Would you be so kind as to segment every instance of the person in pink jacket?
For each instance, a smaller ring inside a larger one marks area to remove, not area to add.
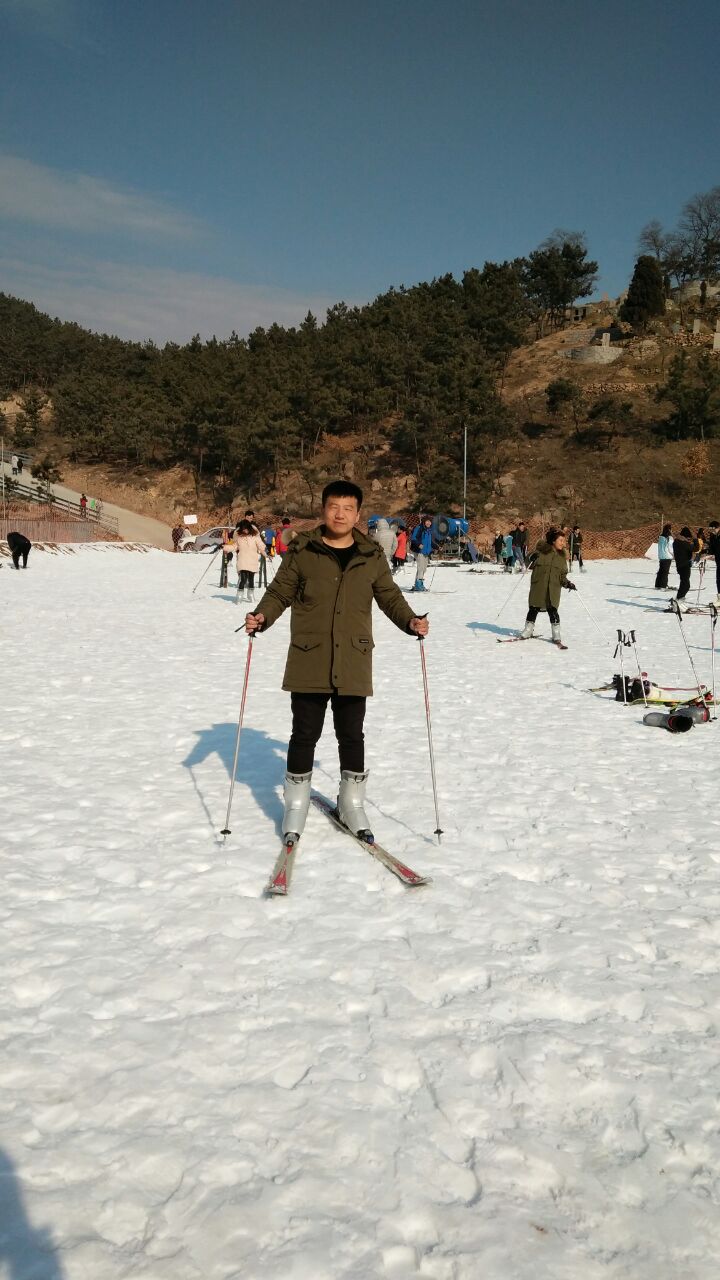
[[[265,546],[263,540],[250,521],[243,519],[237,526],[234,538],[238,576],[238,599],[249,603],[255,601],[254,591],[255,573],[258,569],[260,557],[265,556]],[[248,594],[242,596],[243,591]]]

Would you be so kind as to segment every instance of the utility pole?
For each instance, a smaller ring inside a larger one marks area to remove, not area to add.
[[[5,474],[4,445],[4,436],[0,440],[0,467],[2,475],[2,502],[3,520],[6,520],[6,497]]]
[[[463,519],[466,518],[467,483],[467,424],[464,424],[464,438],[463,461]]]

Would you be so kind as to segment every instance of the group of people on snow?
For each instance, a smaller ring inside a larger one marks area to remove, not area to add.
[[[684,602],[689,591],[693,564],[701,566],[703,571],[706,560],[710,557],[714,558],[716,567],[716,606],[720,606],[720,523],[716,520],[710,520],[708,526],[708,533],[701,527],[694,536],[688,526],[683,526],[678,534],[673,535],[671,523],[664,524],[658,542],[658,570],[655,582],[655,589],[660,591],[675,590],[669,584],[669,573],[673,561],[680,579],[676,596],[676,604],[681,611],[689,606]]]
[[[322,497],[322,524],[292,536],[280,567],[255,608],[246,614],[245,627],[251,637],[268,630],[287,608],[291,609],[290,640],[283,686],[291,695],[292,725],[284,784],[283,840],[287,847],[295,844],[303,831],[310,803],[314,755],[329,704],[338,743],[341,780],[336,808],[341,822],[362,839],[373,839],[365,809],[366,776],[363,728],[367,697],[372,694],[372,605],[374,601],[401,631],[420,638],[428,634],[428,617],[416,614],[394,580],[393,569],[406,560],[408,544],[416,556],[416,592],[423,592],[427,566],[436,544],[431,516],[423,516],[408,538],[405,529],[394,529],[386,519],[376,521],[372,538],[358,529],[363,493],[353,482],[339,480],[326,485]],[[528,610],[522,638],[531,638],[539,612],[548,612],[554,642],[561,646],[559,607],[562,589],[576,590],[569,574],[567,537],[562,529],[550,528],[531,556],[527,556],[527,531],[522,521],[515,532],[523,566],[532,569]],[[262,539],[249,511],[235,534],[235,544],[245,539],[256,557],[264,552]],[[575,555],[580,560],[582,542],[576,540]]]
[[[527,567],[528,553],[528,530],[524,521],[519,521],[516,527],[504,535],[500,530],[496,530],[493,546],[496,563],[502,564],[507,572],[522,571]],[[583,536],[579,524],[572,527],[564,525],[556,531],[563,534],[565,554],[570,563],[577,561],[581,572],[585,572],[582,552]]]

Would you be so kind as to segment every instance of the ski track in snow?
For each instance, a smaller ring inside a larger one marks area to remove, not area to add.
[[[370,811],[379,841],[435,880],[429,888],[408,891],[312,809],[286,901],[261,896],[276,856],[290,699],[280,691],[287,639],[286,619],[255,643],[230,838],[221,841],[246,649],[232,592],[218,590],[215,567],[193,597],[202,560],[164,554],[122,555],[108,548],[60,557],[33,551],[28,573],[0,572],[4,673],[0,760],[2,831],[0,1274],[14,1280],[406,1280],[715,1280],[720,1254],[720,1124],[717,1026],[720,992],[720,815],[717,808],[717,724],[678,737],[642,726],[642,712],[586,692],[612,675],[614,627],[637,627],[642,664],[662,684],[689,684],[689,667],[675,618],[639,613],[656,568],[647,562],[593,563],[577,584],[609,639],[605,646],[576,598],[562,596],[563,634],[571,648],[494,643],[525,618],[526,583],[496,624],[495,615],[515,580],[444,568],[435,579],[457,593],[424,599],[433,630],[426,644],[444,840],[435,843],[418,646],[376,615],[375,690],[367,721]],[[314,784],[331,797],[338,777],[331,729],[320,744]],[[689,617],[685,624],[702,677],[710,680],[709,622]]]

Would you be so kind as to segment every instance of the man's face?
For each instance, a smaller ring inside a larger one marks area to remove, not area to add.
[[[349,533],[356,524],[359,516],[359,509],[357,500],[353,497],[330,495],[323,508],[323,517],[326,528],[331,534],[340,535]]]
[[[565,548],[566,542],[565,535],[561,533],[554,541],[553,545],[556,549],[561,551]]]

